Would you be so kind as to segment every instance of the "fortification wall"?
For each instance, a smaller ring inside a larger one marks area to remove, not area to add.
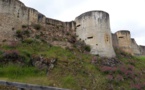
[[[9,42],[16,40],[14,37],[14,36],[16,32],[16,31],[15,27],[19,26],[20,22],[21,21],[17,20],[18,19],[8,14],[0,14],[0,43]]]
[[[103,57],[115,57],[115,53],[112,45],[112,38],[110,28],[109,14],[103,11],[91,11],[89,12],[83,13],[83,14],[79,16],[75,19],[76,25],[76,35],[79,37],[76,39],[81,40],[82,40],[87,44],[91,46],[91,54],[97,54]]]
[[[24,24],[28,23],[28,11],[29,11],[27,7],[25,7],[25,5],[21,2],[18,0],[0,0],[0,14],[6,14],[5,18],[6,17],[8,16],[6,15],[10,15],[14,17],[15,19],[16,17],[18,21],[19,19],[23,25]]]
[[[62,24],[63,26],[63,22],[61,21],[49,18],[46,18],[45,15],[44,15],[40,13],[36,10],[32,8],[26,7],[23,3],[18,0],[1,0],[0,3],[0,14],[3,14],[1,13],[11,15],[16,18],[20,20],[22,24],[27,24],[31,25],[29,24],[39,23],[44,24],[48,23],[55,24]]]
[[[139,47],[140,49],[141,55],[145,56],[145,46],[140,45]]]
[[[112,38],[113,46],[114,48],[118,48],[119,47],[118,42],[118,40],[117,35],[112,33]]]
[[[1,35],[0,42],[8,40],[7,41],[15,40],[14,35],[16,30],[21,29],[22,24],[23,25],[27,25],[36,24],[38,23],[46,27],[49,27],[51,25],[61,27],[63,27],[66,32],[73,29],[73,31],[75,26],[74,22],[64,22],[57,20],[49,18],[47,18],[42,14],[40,13],[36,10],[32,8],[26,7],[23,3],[18,0],[0,0],[0,25],[1,23],[0,28],[0,33]]]
[[[137,56],[141,55],[140,49],[135,40],[136,39],[131,38],[131,48],[133,52],[134,53],[132,54]]]

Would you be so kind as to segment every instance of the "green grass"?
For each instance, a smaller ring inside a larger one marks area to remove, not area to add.
[[[144,60],[145,62],[145,56],[137,56],[139,57],[135,57],[140,60]]]
[[[22,66],[14,64],[8,64],[6,65],[0,66],[0,77],[6,77],[10,79],[19,79],[27,77],[31,77],[44,76],[46,75],[46,72],[45,71],[41,71],[34,67],[26,66]]]

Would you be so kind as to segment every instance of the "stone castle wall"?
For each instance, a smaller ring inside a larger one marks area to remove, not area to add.
[[[145,55],[145,46],[141,46],[140,44],[139,48],[140,48],[141,55]]]
[[[138,56],[141,55],[141,53],[140,49],[135,40],[136,39],[131,38],[131,48],[133,52],[133,56],[134,55]]]
[[[112,33],[112,40],[113,46],[114,48],[118,48],[118,44],[119,46],[118,41],[117,35]]]
[[[75,24],[74,22],[64,22],[57,20],[45,17],[44,15],[40,13],[36,10],[32,8],[26,7],[23,3],[18,0],[0,0],[0,32],[2,35],[0,36],[1,38],[0,37],[0,42],[6,41],[10,41],[14,40],[13,36],[17,29],[18,30],[23,25],[27,25],[36,24],[38,23],[46,27],[50,25],[55,25],[59,27],[59,26],[64,27],[64,29],[69,31],[70,30],[74,30]]]

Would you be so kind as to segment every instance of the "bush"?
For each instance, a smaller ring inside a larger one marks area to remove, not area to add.
[[[17,59],[19,56],[19,52],[16,50],[8,50],[3,53],[3,57],[6,59]]]
[[[24,40],[23,43],[25,43],[30,44],[34,42],[34,40],[30,38],[28,38]]]
[[[35,35],[35,37],[36,39],[40,39],[40,35]]]
[[[22,28],[27,28],[27,25],[22,25]]]
[[[39,24],[34,24],[33,26],[36,30],[40,30],[41,29],[41,25]]]
[[[23,35],[29,35],[30,33],[30,31],[29,30],[25,30],[23,33],[25,34]]]
[[[20,37],[21,39],[23,34],[21,30],[17,30],[16,33],[16,35],[19,39]]]
[[[87,46],[84,46],[85,51],[90,52],[91,50],[90,46],[89,45],[85,45]]]

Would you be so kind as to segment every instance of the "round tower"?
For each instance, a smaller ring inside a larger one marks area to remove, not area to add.
[[[126,30],[121,30],[115,33],[117,35],[118,43],[119,48],[124,51],[130,54],[133,54],[131,47],[131,40],[130,31]]]
[[[79,40],[83,40],[86,44],[91,46],[91,52],[89,53],[93,54],[98,55],[102,57],[107,57],[109,58],[114,57],[116,56],[112,45],[112,38],[110,29],[110,25],[109,14],[103,11],[91,11],[84,13],[77,17],[76,18],[75,20],[76,24],[76,35],[78,36],[77,39]]]

